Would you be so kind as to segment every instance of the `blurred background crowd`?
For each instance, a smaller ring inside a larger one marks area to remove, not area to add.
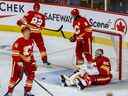
[[[124,13],[128,14],[128,0],[40,0],[41,3],[54,4],[64,6],[71,6],[82,7],[87,8],[91,9],[89,8],[96,10],[101,10],[113,12]],[[16,1],[29,2],[33,2],[37,0],[10,0],[12,1]]]

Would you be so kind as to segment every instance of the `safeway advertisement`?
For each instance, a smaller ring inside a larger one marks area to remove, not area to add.
[[[120,31],[124,34],[127,34],[128,30],[128,16],[119,15],[113,14],[102,12],[95,11],[83,9],[79,9],[81,15],[87,18],[90,23],[91,24],[92,24],[94,28],[99,28],[109,30],[116,30]],[[73,18],[70,14],[70,11],[73,9],[69,7],[64,7],[52,5],[49,5],[41,4],[41,8],[40,12],[44,14],[48,17],[46,21],[46,28],[53,29],[57,29],[62,25],[64,26],[63,30],[65,31],[72,32],[74,31],[72,27],[72,24]],[[6,1],[0,1],[0,24],[3,25],[16,25],[16,21],[22,17],[27,11],[32,10],[33,6],[33,3],[14,2]]]

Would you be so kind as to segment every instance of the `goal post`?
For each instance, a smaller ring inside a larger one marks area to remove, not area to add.
[[[115,52],[116,56],[115,54],[115,60],[112,60],[113,59],[114,59],[113,57],[112,59],[111,57],[111,61],[114,61],[110,63],[115,64],[117,65],[112,65],[112,71],[115,70],[113,71],[118,71],[117,75],[118,75],[116,79],[121,80],[122,80],[122,68],[123,64],[122,60],[122,56],[123,50],[122,52],[123,48],[122,47],[123,43],[122,38],[122,34],[119,33],[121,32],[115,31],[103,30],[97,29],[93,29],[93,36],[96,37],[99,35],[102,36],[102,34],[104,38],[104,35],[109,35],[105,37],[108,38],[108,36],[110,36],[109,40],[110,39],[112,43],[112,48],[113,46],[114,50],[116,53]],[[103,50],[106,51],[110,52],[113,50],[107,49],[109,50]],[[115,73],[117,72],[114,72],[111,74],[116,75]],[[94,39],[94,43],[97,43],[95,41]],[[116,40],[115,38],[116,36]],[[100,45],[99,46],[100,48]],[[115,67],[117,68],[114,68]]]
[[[123,39],[123,35],[121,34],[117,31],[106,30],[100,29],[93,29],[92,35],[93,35],[92,49],[93,53],[92,55],[94,56],[94,53],[96,49],[101,48],[104,50],[104,55],[110,58],[111,66],[112,66],[112,70],[113,80],[120,80],[124,79],[122,78],[124,74],[123,75],[124,71],[124,60],[123,55],[124,57]],[[71,43],[67,40],[65,39],[59,38],[57,39],[61,39],[56,42],[62,42],[58,44],[60,47],[59,49],[59,47],[53,48],[60,51],[52,52],[55,54],[48,54],[50,57],[50,61],[59,66],[62,67],[73,69],[74,69],[74,65],[72,64],[76,64],[76,56],[75,51],[76,47],[76,43]],[[125,66],[128,67],[128,64]],[[128,74],[128,72],[126,69],[127,73],[126,74]],[[85,61],[86,63],[86,59],[85,57]],[[57,45],[57,43],[55,43],[56,45]],[[128,76],[128,75],[127,75],[124,77]],[[61,47],[60,44],[62,45]],[[62,47],[63,46],[65,47]]]

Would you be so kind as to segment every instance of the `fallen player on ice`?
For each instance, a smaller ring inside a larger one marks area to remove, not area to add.
[[[76,66],[78,67],[78,71],[73,73],[73,75],[69,76],[63,75],[59,76],[61,77],[61,81],[62,85],[66,87],[70,86],[74,86],[74,85],[78,87],[81,91],[82,90],[86,87],[88,87],[92,85],[103,85],[107,84],[111,81],[112,77],[111,70],[111,66],[110,61],[108,57],[102,55],[104,54],[103,49],[97,49],[95,52],[95,57],[92,64],[87,64],[87,63],[82,65]]]

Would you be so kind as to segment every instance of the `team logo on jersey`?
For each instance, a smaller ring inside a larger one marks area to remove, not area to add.
[[[126,34],[127,30],[127,24],[125,20],[121,18],[120,18],[118,19],[117,19],[114,26],[115,30],[119,31],[124,34]]]

